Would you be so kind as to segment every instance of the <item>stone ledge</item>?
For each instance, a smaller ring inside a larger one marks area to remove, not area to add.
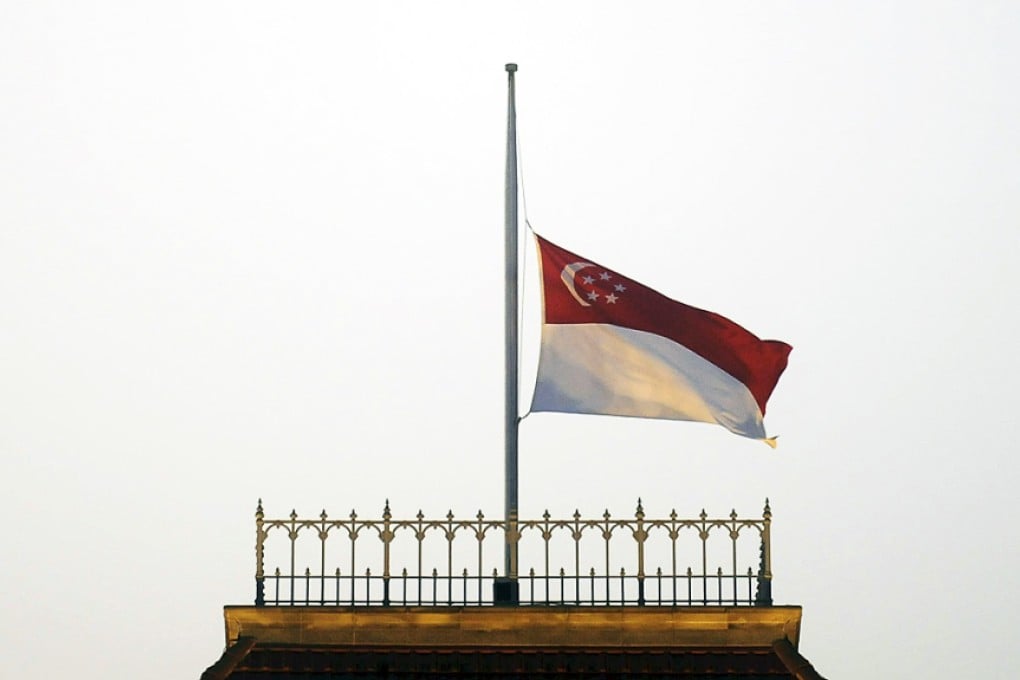
[[[727,647],[771,646],[776,640],[787,639],[795,649],[798,644],[802,611],[800,606],[749,607],[419,607],[275,607],[227,606],[224,611],[228,647],[242,637],[253,637],[260,643],[343,646],[470,647],[547,647],[624,648]]]

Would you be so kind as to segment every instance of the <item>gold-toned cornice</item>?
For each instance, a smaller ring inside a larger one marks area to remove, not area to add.
[[[641,648],[770,646],[774,641],[785,639],[796,649],[799,639],[801,612],[800,606],[748,607],[395,607],[274,607],[225,606],[227,646],[244,637],[253,637],[261,644],[349,646],[460,647],[526,647]]]

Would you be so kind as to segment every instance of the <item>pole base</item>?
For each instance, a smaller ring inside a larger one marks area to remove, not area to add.
[[[496,577],[493,583],[493,601],[496,606],[517,606],[520,604],[519,597],[519,583],[516,578],[504,577]]]

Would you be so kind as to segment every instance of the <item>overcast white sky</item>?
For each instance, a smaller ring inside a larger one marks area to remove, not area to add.
[[[1019,677],[1016,490],[1020,319],[1020,6],[1008,2],[532,3],[484,3],[39,2],[7,4],[0,17],[0,482],[5,518],[0,561],[0,677],[195,677],[223,651],[222,605],[252,601],[255,503],[262,496],[269,514],[378,513],[388,496],[396,515],[502,512],[502,214],[506,62],[516,60],[527,213],[536,230],[559,244],[688,303],[723,313],[757,333],[795,346],[765,421],[780,450],[701,424],[537,414],[521,425],[521,514],[629,514],[640,495],[649,514],[757,514],[766,495],[774,506],[774,598],[805,607],[801,650],[828,677]],[[526,323],[533,341],[538,310],[531,306]]]

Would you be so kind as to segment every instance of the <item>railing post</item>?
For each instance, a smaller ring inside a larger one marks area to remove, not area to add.
[[[256,585],[255,606],[260,607],[265,606],[265,594],[264,590],[265,586],[264,567],[264,543],[265,535],[263,526],[264,522],[264,515],[261,497],[258,501],[257,509],[255,514],[256,522],[256,544],[255,548],[256,556],[256,570],[255,577]]]
[[[548,585],[548,581],[550,566],[550,541],[552,536],[552,532],[550,528],[550,520],[551,516],[547,508],[543,513],[543,525],[542,529],[543,549],[544,575],[546,579],[546,589],[545,596],[548,603],[549,600]]]
[[[678,575],[677,548],[676,542],[679,537],[679,530],[677,527],[677,514],[674,507],[670,514],[670,527],[669,536],[671,543],[671,569],[672,593],[672,601],[675,606],[677,603],[677,579]]]
[[[320,600],[320,605],[325,605],[326,579],[325,568],[326,570],[326,541],[328,537],[327,522],[328,516],[326,511],[323,507],[320,517],[320,526],[318,534],[320,541],[320,565],[319,578]]]
[[[450,508],[446,517],[447,521],[447,527],[445,531],[445,537],[447,541],[447,604],[452,605],[453,595],[452,597],[453,579],[453,543],[455,539],[454,521],[455,517]]]
[[[707,513],[703,507],[699,515],[700,523],[699,537],[701,541],[701,549],[702,555],[700,576],[702,585],[702,605],[708,605],[708,581],[707,558],[707,541],[709,537],[707,526]]]
[[[637,527],[633,535],[637,542],[638,554],[637,576],[638,590],[638,605],[642,607],[645,603],[645,575],[644,552],[644,545],[647,534],[643,526],[645,514],[644,513],[641,500],[639,497],[635,515],[637,522]]]
[[[290,569],[289,573],[290,583],[290,604],[293,605],[295,596],[296,564],[296,541],[298,537],[297,522],[298,515],[293,507],[290,516],[290,529],[288,534],[290,541]]]
[[[734,507],[731,511],[730,516],[731,523],[729,535],[731,540],[732,556],[732,586],[733,604],[735,607],[738,603],[738,569],[737,542],[739,538],[739,532],[737,528],[737,520],[738,516]]]
[[[581,605],[580,585],[581,579],[580,556],[580,542],[582,537],[580,520],[582,519],[579,510],[576,507],[573,516],[573,524],[572,537],[574,541],[574,550],[575,566],[574,573],[575,603]]]
[[[483,542],[486,531],[483,512],[480,508],[476,516],[477,522],[477,527],[475,531],[478,546],[477,563],[477,573],[478,577],[477,588],[477,598],[478,604],[482,604],[483,590]]]
[[[349,578],[351,586],[351,592],[350,603],[354,607],[356,598],[357,570],[356,563],[356,541],[359,535],[360,530],[358,527],[358,515],[353,507],[349,516],[350,520],[349,538],[350,540],[350,563]]]
[[[763,526],[761,535],[760,556],[760,564],[755,602],[755,606],[773,606],[771,584],[772,579],[770,545],[771,510],[768,498],[766,498],[763,514]]]
[[[383,514],[383,530],[380,535],[384,545],[383,586],[383,606],[390,606],[390,547],[393,536],[391,528],[391,512],[388,499],[386,499]]]

